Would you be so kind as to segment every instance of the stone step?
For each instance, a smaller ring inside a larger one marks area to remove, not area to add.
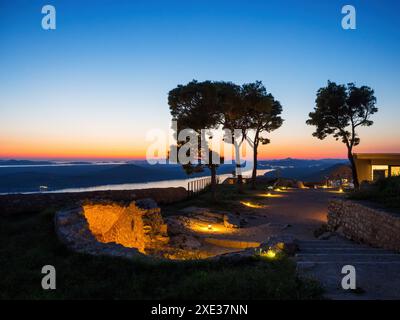
[[[341,262],[323,261],[311,262],[313,261],[298,261],[297,264],[298,269],[311,269],[317,266],[325,266],[338,265],[342,266],[346,265]],[[378,266],[382,267],[389,266],[393,266],[397,268],[397,272],[399,272],[400,270],[400,261],[382,261],[370,262],[367,261],[363,262],[354,262],[353,266],[357,265],[362,266]]]
[[[399,273],[400,269],[400,261],[394,262],[353,262],[352,264],[356,270],[356,284],[357,288],[362,289],[357,293],[342,289],[341,282],[344,276],[341,272],[344,263],[326,262],[298,262],[297,267],[298,271],[301,276],[318,280],[324,288],[325,292],[324,297],[332,299],[355,299],[359,300],[364,299],[400,299],[400,277]]]
[[[304,248],[300,248],[299,253],[302,254],[321,254],[325,253],[327,254],[336,253],[351,254],[355,253],[370,254],[393,254],[394,252],[388,250],[384,250],[376,248],[362,247],[306,247]]]
[[[319,240],[311,240],[307,241],[299,241],[297,245],[301,248],[305,248],[324,247],[370,247],[368,246],[359,244],[349,241],[339,241]]]
[[[374,254],[352,253],[347,254],[341,253],[314,253],[306,254],[299,253],[295,255],[298,262],[339,262],[343,264],[350,264],[358,262],[400,262],[400,254],[389,254],[385,253],[379,254]]]

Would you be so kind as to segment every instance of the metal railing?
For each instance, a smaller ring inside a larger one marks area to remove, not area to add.
[[[188,191],[188,196],[191,197],[197,195],[202,192],[207,190],[211,184],[211,177],[204,177],[194,180],[188,182],[187,193]],[[219,184],[219,178],[217,175],[216,179],[216,183]]]

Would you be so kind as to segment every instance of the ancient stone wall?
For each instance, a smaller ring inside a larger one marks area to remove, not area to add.
[[[160,248],[168,243],[167,226],[163,221],[160,211],[155,202],[149,199],[133,202],[126,206],[115,203],[96,203],[83,205],[83,213],[88,223],[89,229],[98,241],[105,243],[114,242],[130,248],[137,248],[140,252],[144,253],[148,250]]]
[[[363,203],[347,200],[335,200],[330,202],[328,210],[328,227],[331,231],[335,231],[342,234],[346,237],[350,239],[377,247],[394,250],[400,250],[400,216],[382,209],[378,209]]]
[[[187,193],[186,189],[182,187],[176,188],[158,188],[131,190],[121,190],[101,191],[87,192],[65,193],[48,193],[24,194],[0,195],[0,214],[7,215],[30,212],[35,212],[45,210],[51,208],[61,209],[70,206],[74,206],[81,201],[90,200],[88,201],[106,200],[122,202],[123,201],[128,203],[135,200],[147,198],[153,199],[159,204],[165,204],[177,202],[183,200],[187,197]]]

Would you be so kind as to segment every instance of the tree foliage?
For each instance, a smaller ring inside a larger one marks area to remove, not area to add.
[[[270,139],[266,135],[282,126],[283,120],[281,117],[282,107],[279,101],[275,100],[272,94],[268,93],[264,85],[259,81],[256,82],[242,85],[241,93],[245,114],[246,125],[249,130],[253,130],[254,135],[252,140],[248,134],[247,137],[248,140],[253,149],[253,161],[252,184],[255,189],[258,161],[258,148],[260,144],[264,145],[270,143]]]
[[[184,145],[187,147],[187,153],[191,153],[196,155],[196,163],[186,163],[182,165],[187,174],[203,171],[205,165],[211,170],[211,180],[213,196],[215,197],[216,174],[216,170],[221,159],[218,153],[209,149],[207,143],[202,140],[202,130],[211,129],[216,129],[219,125],[220,114],[218,111],[218,97],[215,85],[210,81],[198,82],[194,80],[185,85],[179,85],[174,89],[169,92],[168,99],[171,114],[177,125],[177,132],[174,133],[178,143],[178,149]],[[180,141],[178,134],[184,129],[190,129],[196,138]],[[218,158],[218,162],[212,160]]]
[[[315,110],[309,114],[309,118],[306,123],[317,127],[313,135],[322,140],[331,134],[336,140],[340,140],[346,145],[348,152],[348,157],[352,165],[353,173],[354,186],[358,187],[359,183],[352,153],[354,147],[360,144],[360,138],[356,130],[361,126],[371,126],[373,122],[370,117],[379,110],[376,106],[376,98],[374,95],[374,90],[367,86],[358,87],[351,83],[344,85],[339,85],[333,82],[328,81],[328,86],[318,89]]]

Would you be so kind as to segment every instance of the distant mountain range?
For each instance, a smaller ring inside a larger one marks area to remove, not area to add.
[[[106,164],[110,162],[100,162],[78,161],[48,161],[26,160],[16,160],[12,159],[10,160],[0,160],[0,167],[3,166],[33,166],[54,165],[85,165],[102,164]],[[126,162],[121,162],[121,164],[125,163]]]
[[[334,171],[338,168],[344,165],[349,165],[348,160],[340,159],[331,159],[311,160],[295,159],[287,158],[289,159],[267,161],[263,161],[261,165],[266,168],[274,168],[274,172],[269,172],[265,175],[272,178],[279,177],[300,180],[306,182],[319,182],[323,181]]]
[[[0,160],[0,166],[17,166],[36,165],[49,165],[54,164],[54,162],[48,161],[40,161],[22,160]]]
[[[0,160],[0,193],[21,192],[37,192],[40,186],[48,186],[49,190],[56,190],[70,188],[81,188],[106,185],[149,182],[209,176],[208,168],[203,172],[187,176],[180,165],[161,164],[151,165],[144,161],[133,161],[128,163],[118,164],[93,163],[76,161],[62,164],[50,161],[10,160]],[[259,169],[275,170],[266,175],[272,177],[278,176],[306,181],[318,181],[338,165],[346,164],[348,160],[336,159],[307,160],[287,158],[280,160],[267,160],[259,162]],[[235,164],[226,164],[218,167],[218,174],[233,173]]]
[[[346,163],[349,161],[346,159],[317,159],[319,160],[311,159],[303,159],[285,158],[287,159],[267,160],[263,160],[258,163],[272,168],[280,167],[284,168],[291,167],[297,168],[318,167],[327,167],[335,164],[342,163]]]

